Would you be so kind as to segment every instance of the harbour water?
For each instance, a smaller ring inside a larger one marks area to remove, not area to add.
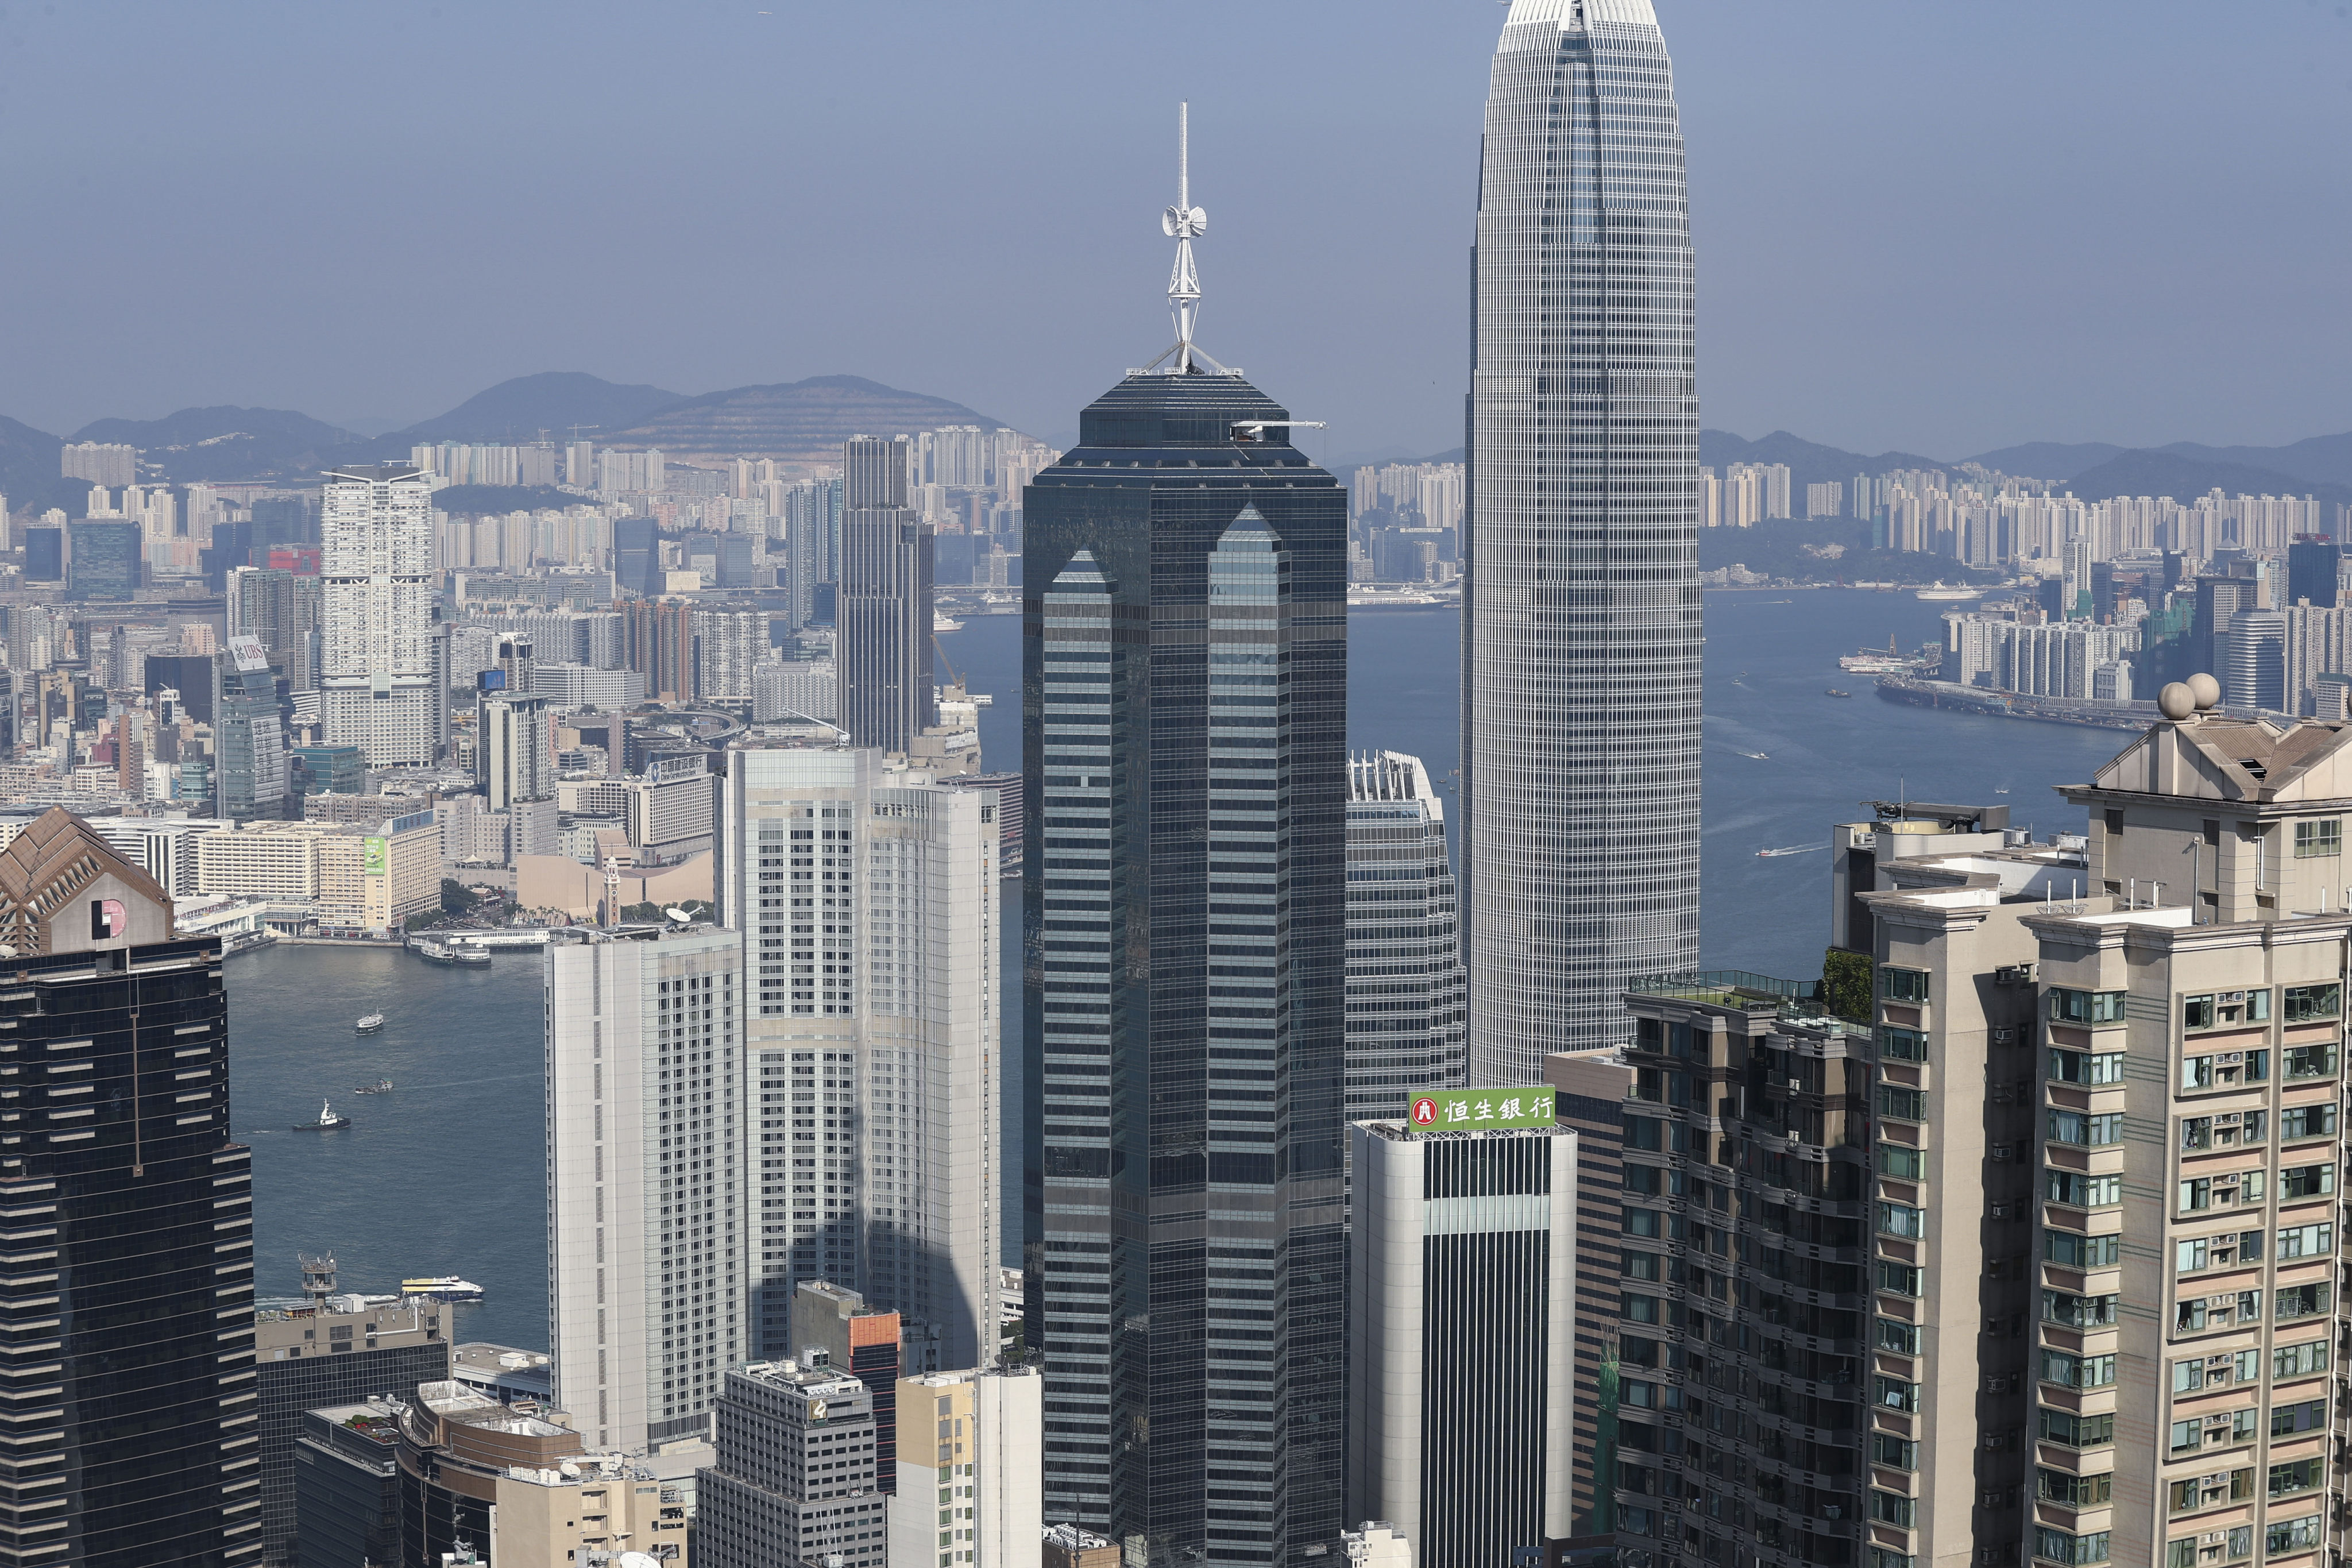
[[[281,946],[229,962],[234,1124],[254,1149],[257,1281],[264,1296],[298,1292],[297,1250],[333,1249],[345,1289],[387,1292],[404,1276],[458,1274],[486,1286],[486,1301],[458,1310],[457,1335],[541,1349],[546,1343],[541,964],[537,953],[501,954],[488,971],[443,969],[393,952]],[[2127,734],[1905,707],[1876,700],[1868,678],[1840,671],[1837,655],[1895,638],[1906,649],[1938,636],[1940,608],[1899,593],[1816,590],[1708,595],[1702,898],[1704,963],[1798,978],[1817,976],[1829,921],[1826,848],[1763,859],[1758,848],[1827,845],[1830,825],[1863,816],[1862,799],[1897,797],[2002,805],[2043,833],[2083,826],[2049,786],[2079,780],[2128,742]],[[1458,763],[1458,613],[1432,608],[1360,614],[1350,623],[1350,747],[1416,752],[1435,780],[1451,784]],[[973,690],[994,698],[980,713],[984,760],[993,769],[1019,768],[1019,618],[974,616],[940,643]],[[285,1131],[316,1116],[321,1097],[355,1120],[351,1129],[325,1133]],[[1017,906],[1007,909],[1004,995],[1018,1008]],[[352,1020],[373,1011],[387,1016],[381,1033],[355,1036]],[[390,1077],[390,1094],[352,1096],[351,1089]],[[1019,1172],[1006,1171],[1008,1200],[1018,1213]],[[1017,1115],[1019,1084],[1005,1084],[1004,1101]],[[1006,1017],[1007,1043],[1018,1040],[1018,1016]]]

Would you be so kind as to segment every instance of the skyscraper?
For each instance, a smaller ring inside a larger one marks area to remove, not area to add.
[[[1691,969],[1697,961],[1701,605],[1696,573],[1697,417],[1694,374],[1693,279],[1681,139],[1668,60],[1649,0],[1513,0],[1492,69],[1476,229],[1463,679],[1463,877],[1472,1082],[1538,1083],[1545,1053],[1616,1044],[1625,1037],[1624,980]]]
[[[1443,806],[1419,758],[1391,751],[1349,759],[1347,827],[1347,1120],[1403,1119],[1414,1095],[1434,1089],[1463,1086],[1463,987],[1454,879],[1447,856]]]
[[[73,1563],[78,1568],[213,1567],[257,1562],[261,1549],[254,1361],[249,1150],[230,1141],[226,1016],[217,938],[176,939],[170,895],[77,818],[53,808],[0,850],[0,932],[13,971],[0,1053],[17,1099],[0,1113],[0,1196],[22,1259],[0,1285],[0,1336],[12,1351],[0,1386],[10,1455],[0,1469],[0,1563]]]
[[[984,1364],[1000,1334],[1002,1265],[998,838],[994,792],[945,788],[922,774],[887,771],[873,750],[744,749],[728,752],[719,847],[718,918],[740,931],[746,973],[744,1095],[761,1112],[747,1124],[744,1170],[754,1173],[753,1343],[760,1356],[799,1355],[790,1317],[796,1285],[825,1279],[904,1318],[946,1367]]]
[[[937,721],[930,641],[933,613],[933,540],[931,528],[906,505],[907,443],[858,437],[845,444],[841,572],[836,613],[840,719],[854,744],[905,753],[913,737]]]
[[[329,742],[359,744],[372,767],[426,764],[435,758],[436,718],[432,637],[433,550],[430,491],[423,471],[409,463],[353,465],[328,472],[324,491],[320,564],[323,633],[320,652],[323,719]]]
[[[290,784],[286,741],[275,684],[265,649],[256,637],[232,637],[227,654],[214,656],[219,685],[214,710],[218,815],[235,822],[284,816]]]
[[[1206,222],[1181,183],[1163,225],[1180,245],[1170,292],[1179,328],[1166,371],[1132,373],[1081,414],[1079,443],[1024,489],[1024,703],[1025,1179],[1028,1343],[1043,1351],[1046,1384],[1045,1515],[1119,1539],[1133,1563],[1288,1564],[1338,1547],[1341,1522],[1341,1350],[1346,499],[1335,481],[1289,443],[1289,412],[1194,347],[1191,328],[1200,293],[1189,247]]]

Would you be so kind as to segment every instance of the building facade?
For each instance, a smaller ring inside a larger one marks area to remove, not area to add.
[[[887,1508],[890,1568],[1030,1568],[1038,1562],[1044,1526],[1038,1457],[1043,1444],[1042,1378],[1034,1366],[1022,1365],[935,1373],[904,1379],[897,1385],[897,1405],[906,1434],[898,1449],[898,1482]]]
[[[0,1381],[11,1458],[0,1470],[0,1563],[145,1568],[163,1563],[202,1568],[258,1563],[262,1552],[258,1402],[254,1382],[250,1152],[230,1140],[227,1012],[217,939],[174,937],[171,896],[74,817],[52,808],[0,849],[0,942],[15,956],[0,1054],[16,1096],[0,1114],[0,1199],[17,1237],[18,1265],[0,1292],[0,1331],[16,1349]]]
[[[1410,1543],[1420,1568],[1486,1568],[1532,1547],[1551,1563],[1574,1529],[1571,1455],[1578,1236],[1576,1132],[1557,1124],[1486,1131],[1426,1129],[1412,1117],[1351,1124],[1349,1517],[1386,1521]],[[1550,1117],[1548,1090],[1502,1098],[1513,1116]]]
[[[871,1394],[863,1384],[841,1371],[782,1363],[757,1363],[729,1372],[715,1421],[716,1463],[697,1475],[697,1546],[703,1568],[880,1568],[887,1560],[886,1499],[876,1486],[876,1442]]]
[[[232,637],[227,654],[215,656],[218,693],[213,704],[215,765],[213,775],[217,796],[217,815],[235,822],[284,816],[291,791],[285,733],[273,676],[263,647],[252,637]]]
[[[877,751],[741,748],[728,753],[719,837],[718,919],[740,930],[746,976],[745,1169],[758,1177],[746,1200],[756,1212],[756,1342],[763,1357],[798,1354],[790,1336],[793,1293],[803,1281],[828,1280],[919,1326],[943,1366],[982,1364],[994,1353],[1001,1289],[999,893],[994,793],[945,788],[921,773],[893,771]]]
[[[320,658],[326,741],[360,745],[371,767],[425,765],[435,761],[438,707],[432,628],[434,573],[430,490],[426,476],[411,464],[351,465],[328,473],[321,515]]]
[[[1342,1520],[1342,1295],[1346,764],[1344,749],[1346,497],[1287,440],[1287,412],[1234,374],[1132,374],[1082,413],[1080,442],[1024,491],[1024,1046],[1027,1343],[1045,1356],[1046,1515],[1110,1536],[1137,1563],[1287,1563],[1338,1546]]]
[[[912,739],[937,720],[931,647],[933,607],[933,531],[906,502],[907,443],[860,437],[845,445],[841,563],[836,605],[839,717],[854,744],[905,753]]]
[[[1447,854],[1443,805],[1418,758],[1385,751],[1350,759],[1347,831],[1347,1116],[1349,1121],[1402,1120],[1413,1096],[1429,1089],[1461,1087],[1465,1080],[1464,991],[1455,882]]]
[[[1696,558],[1697,448],[1693,284],[1682,144],[1667,55],[1649,0],[1514,0],[1492,68],[1477,216],[1463,672],[1462,873],[1470,1079],[1486,1084],[1535,1084],[1545,1054],[1621,1043],[1628,979],[1694,969],[1697,958],[1701,613]],[[1606,482],[1566,483],[1560,476],[1590,472]]]
[[[550,1328],[557,1400],[592,1443],[634,1451],[706,1426],[727,1368],[751,1359],[752,1290],[742,1094],[740,941],[733,931],[699,928],[648,942],[592,939],[549,948],[546,1059],[549,1168]]]

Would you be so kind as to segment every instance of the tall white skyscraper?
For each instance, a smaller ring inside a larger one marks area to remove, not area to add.
[[[321,521],[321,689],[324,721],[329,743],[359,745],[371,767],[424,764],[434,761],[437,713],[432,628],[434,560],[429,484],[424,471],[410,463],[350,465],[327,473]]]
[[[999,904],[996,792],[937,786],[926,775],[888,770],[874,750],[742,750],[729,753],[719,847],[719,918],[740,930],[747,973],[745,1097],[757,1096],[757,1125],[746,1119],[745,1168],[759,1177],[748,1198],[756,1225],[757,1354],[788,1356],[791,1294],[800,1280],[829,1279],[921,1327],[923,1343],[910,1346],[910,1368],[977,1366],[994,1359],[1001,1314]]]
[[[549,949],[546,1078],[551,1338],[557,1399],[592,1446],[634,1450],[703,1426],[730,1369],[749,1359],[753,1233],[742,1204],[750,1186],[741,1064],[742,947],[738,932],[703,928],[646,941],[588,940]]]
[[[1475,295],[1463,675],[1463,861],[1470,1079],[1475,1084],[1533,1085],[1546,1053],[1619,1043],[1629,1026],[1621,996],[1629,978],[1691,970],[1697,963],[1701,617],[1696,534],[1698,489],[1693,279],[1682,143],[1668,59],[1650,0],[1513,0],[1491,71],[1475,249]]]

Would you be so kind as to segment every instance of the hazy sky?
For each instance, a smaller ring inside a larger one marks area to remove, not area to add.
[[[215,402],[296,408],[331,420],[423,418],[510,375],[567,368],[688,392],[843,372],[947,396],[1046,436],[1073,430],[1081,404],[1165,346],[1175,100],[1192,100],[1204,346],[1307,417],[1329,420],[1324,456],[1436,450],[1459,442],[1477,142],[1488,60],[1505,10],[1491,0],[1023,0],[1023,4],[712,2],[7,4],[0,13],[0,174],[9,242],[0,256],[0,410],[50,430]],[[2023,439],[2273,443],[2352,427],[2347,294],[2352,25],[2335,0],[1899,3],[1895,0],[1660,0],[1690,149],[1705,424],[1951,458]]]

